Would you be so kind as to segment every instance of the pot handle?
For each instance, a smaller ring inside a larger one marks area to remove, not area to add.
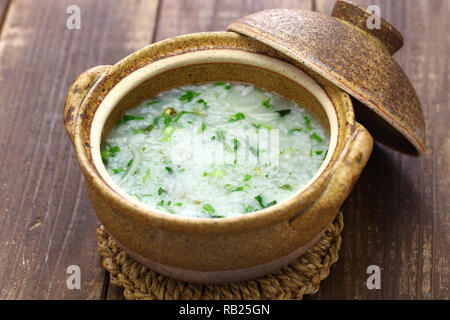
[[[78,76],[69,89],[66,98],[64,109],[64,125],[67,132],[73,144],[74,138],[74,134],[75,128],[77,124],[79,115],[79,109],[84,99],[91,88],[97,81],[100,77],[108,71],[111,66],[101,65],[88,69]]]
[[[373,147],[373,139],[369,132],[360,124],[356,122],[356,129],[352,138],[347,144],[344,149],[327,186],[318,198],[308,207],[290,220],[290,226],[297,230],[297,226],[303,225],[308,222],[311,225],[315,225],[322,229],[326,228],[329,223],[333,220],[339,209],[350,193],[359,177],[371,154]],[[310,223],[314,219],[319,219],[318,223]],[[323,230],[315,230],[319,232]]]

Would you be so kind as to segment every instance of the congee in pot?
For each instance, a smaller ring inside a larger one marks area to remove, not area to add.
[[[251,85],[238,83],[220,82],[207,84],[186,86],[167,91],[125,112],[107,135],[102,145],[102,158],[106,168],[114,181],[126,192],[148,206],[168,213],[192,217],[219,218],[243,215],[269,207],[288,198],[309,182],[319,169],[327,154],[329,143],[329,133],[311,112],[294,102]]]

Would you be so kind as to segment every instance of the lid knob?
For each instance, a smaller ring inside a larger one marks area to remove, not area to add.
[[[374,22],[374,19],[373,14],[365,9],[351,3],[344,1],[337,1],[333,9],[331,16],[336,18],[345,23],[349,24],[361,33],[374,42],[386,52],[392,55],[400,49],[403,45],[403,38],[398,30],[385,20],[379,17],[379,23],[378,27]],[[368,25],[372,27],[373,24],[373,28],[369,28]]]

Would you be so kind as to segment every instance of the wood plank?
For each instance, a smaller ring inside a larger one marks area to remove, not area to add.
[[[113,4],[107,0],[48,0],[38,1],[16,0],[10,5],[3,27],[0,40],[0,98],[3,106],[0,110],[0,169],[2,173],[0,183],[0,244],[0,299],[98,299],[103,297],[105,277],[96,248],[97,243],[95,230],[99,223],[88,200],[82,177],[70,141],[65,133],[62,121],[63,106],[67,89],[78,74],[90,67],[100,64],[112,64],[139,48],[151,42],[157,9],[157,1],[117,0]],[[81,269],[81,290],[68,290],[66,286],[66,268],[70,265],[78,265]],[[74,4],[81,8],[81,30],[70,30],[66,27],[67,7]]]
[[[157,28],[156,41],[189,33],[209,31],[225,31],[228,25],[239,18],[252,13],[263,10],[277,8],[288,8],[311,9],[311,0],[206,0],[163,0],[161,8],[160,22]]]
[[[448,111],[449,97],[449,28],[448,17],[450,13],[449,2],[445,0],[419,1],[358,0],[353,2],[365,7],[371,4],[379,4],[382,17],[394,25],[404,35],[405,45],[394,57],[410,78],[420,98],[425,115],[428,137],[426,154],[420,158],[411,158],[377,145],[364,173],[343,208],[345,225],[340,259],[329,278],[325,280],[319,292],[314,298],[359,299],[449,299],[450,239],[448,233],[450,223],[448,214],[450,207],[449,199],[450,182],[448,174],[450,155],[450,134],[448,127],[450,116]],[[381,290],[368,290],[365,285],[367,277],[366,268],[373,264],[380,266],[382,271]],[[330,14],[334,1],[316,0],[316,9]]]

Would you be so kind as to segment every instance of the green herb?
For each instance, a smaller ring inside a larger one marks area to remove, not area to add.
[[[303,130],[300,128],[293,128],[295,129],[291,129],[289,132],[289,134],[291,134],[295,132],[300,132]]]
[[[108,163],[108,159],[111,157],[115,157],[115,156],[120,150],[118,146],[112,147],[110,144],[106,143],[104,148],[101,152],[101,156],[103,161],[105,165]]]
[[[202,132],[206,129],[206,125],[202,122],[201,129],[200,127],[200,132]]]
[[[161,101],[155,100],[153,101],[147,102],[146,105],[149,106],[160,102]]]
[[[171,116],[164,113],[163,116],[164,122],[164,126],[167,127],[171,124],[172,120],[173,120]]]
[[[263,203],[262,197],[263,196],[259,195],[255,197],[255,200],[260,204],[261,208],[266,208],[274,205],[278,202],[275,200],[274,200],[270,202],[265,205]]]
[[[274,111],[278,113],[279,113],[281,117],[287,116],[286,115],[291,113],[291,110],[287,109],[288,110],[284,110]]]
[[[306,127],[307,130],[311,130],[312,128],[311,121],[309,117],[308,116],[304,116],[305,123]]]
[[[292,191],[292,189],[291,185],[287,184],[280,186],[281,189]]]
[[[309,156],[312,157],[313,156],[313,152],[312,148],[310,148],[310,152]]]
[[[160,187],[157,192],[160,197],[163,193],[164,192],[166,192]]]
[[[262,125],[265,129],[269,131],[272,130],[272,127],[268,125],[262,124]]]
[[[214,85],[219,86],[223,86],[227,83],[223,82],[216,82],[216,84]]]
[[[134,159],[132,159],[127,163],[127,167],[131,167],[132,164]]]
[[[179,202],[175,204],[176,206],[180,207],[183,205],[181,204],[183,203]]]
[[[310,135],[310,138],[315,140],[319,142],[321,142],[324,140],[314,132],[314,133]]]
[[[267,98],[269,99],[264,100],[262,103],[263,106],[267,108],[274,108],[274,106],[270,103],[271,99],[272,98]]]
[[[134,120],[144,120],[144,117],[140,116],[124,115],[121,119],[116,122],[117,125],[120,125],[129,121]]]
[[[247,206],[245,210],[245,213],[249,213],[255,211],[253,207],[251,206]]]
[[[165,167],[166,171],[170,174],[174,173],[173,172],[173,169],[170,167]]]
[[[120,168],[118,169],[112,169],[113,173],[116,174],[126,171],[124,169]]]
[[[213,141],[217,138],[214,136],[212,136],[211,139]]]
[[[134,194],[134,195],[138,200],[142,201],[141,197],[137,194]]]
[[[266,204],[266,208],[267,208],[276,204],[277,204],[277,201],[275,200],[272,201]]]
[[[252,124],[256,129],[260,129],[261,128],[261,124],[255,125],[257,124]]]
[[[315,151],[316,155],[321,155],[323,152],[324,151]]]
[[[226,91],[227,90],[230,90],[231,89],[231,85],[229,85],[225,86]]]
[[[162,200],[156,204],[159,206],[164,206],[164,200]]]
[[[264,208],[264,205],[262,201],[262,197],[263,196],[259,195],[255,197],[255,200],[259,203],[262,208]]]
[[[143,181],[145,184],[150,177],[150,170],[147,170],[146,174],[143,178]]]
[[[244,187],[238,187],[230,191],[233,192],[237,192],[245,190],[244,189]]]
[[[138,133],[148,133],[152,131],[154,127],[154,125],[152,124],[146,127],[147,128],[140,129],[136,129],[135,132]]]
[[[236,152],[238,150],[240,142],[239,144],[239,140],[235,139],[232,140],[233,144],[233,150]]]
[[[175,128],[173,126],[169,126],[165,128],[162,132],[167,136],[169,136],[174,132]]]
[[[167,206],[170,206],[172,203],[172,201],[168,201],[167,204]]]
[[[159,121],[160,120],[162,116],[159,116],[153,119],[153,125],[156,126],[158,125]]]
[[[190,102],[196,97],[200,95],[201,93],[196,92],[192,91],[188,91],[180,97],[179,100],[183,102]]]
[[[215,213],[215,209],[209,204],[204,204],[206,205],[202,205],[204,206],[202,207],[204,211],[205,211],[209,214],[211,215]]]
[[[244,182],[246,182],[250,180],[251,179],[251,175],[247,174],[246,174],[244,178]]]
[[[210,174],[215,177],[222,178],[224,176],[225,172],[223,169],[216,169]]]
[[[142,152],[145,152],[146,151],[146,147],[143,147],[142,150]]]
[[[202,99],[201,99],[197,100],[198,105],[199,104],[203,104],[205,108],[209,108],[209,107],[208,103],[204,100]]]
[[[239,112],[240,113],[236,113],[236,114],[229,117],[228,122],[235,122],[240,120],[244,120],[245,119],[245,115],[244,114]]]

